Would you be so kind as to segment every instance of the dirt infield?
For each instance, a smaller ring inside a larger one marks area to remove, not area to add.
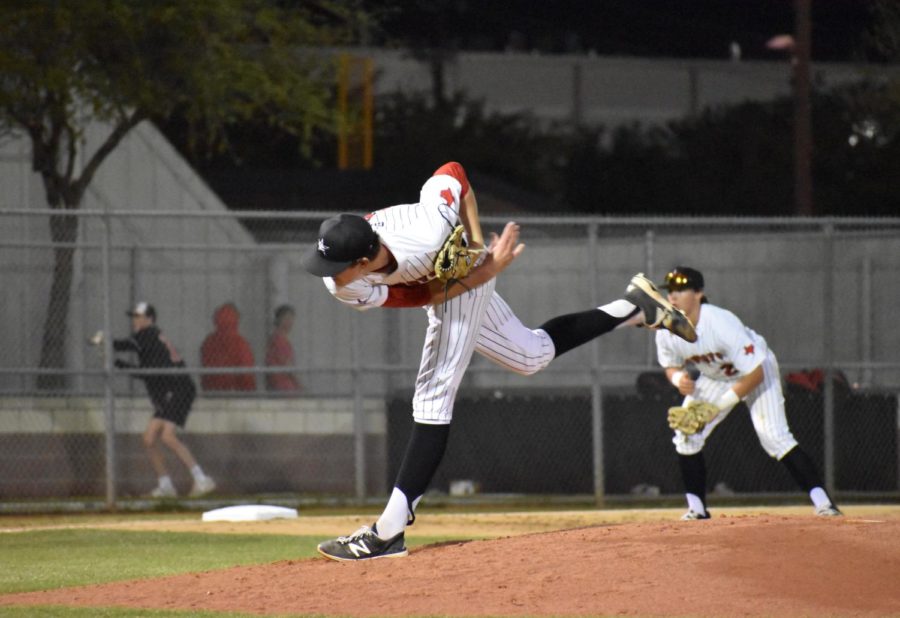
[[[408,558],[349,564],[316,559],[292,561],[153,579],[0,597],[0,604],[46,604],[233,611],[261,614],[312,614],[362,616],[468,616],[631,615],[662,616],[900,616],[900,508],[850,509],[845,518],[825,519],[812,517],[807,509],[769,509],[770,514],[719,510],[711,521],[685,522],[669,519],[676,512],[601,511],[531,514],[444,515],[419,518],[416,534],[428,534],[445,519],[441,534],[455,534],[447,528],[453,524],[475,536],[495,536],[502,521],[511,536],[414,548]],[[310,534],[319,527],[332,533],[338,517],[255,524],[259,531]],[[219,524],[202,528],[216,532],[248,532],[244,524]],[[167,522],[166,529],[189,529],[195,522]],[[134,522],[128,528],[150,528],[154,522]],[[567,530],[546,531],[548,519]]]

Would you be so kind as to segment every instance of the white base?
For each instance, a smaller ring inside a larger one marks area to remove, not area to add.
[[[298,517],[298,513],[296,509],[284,507],[265,505],[240,505],[221,508],[210,511],[204,512],[202,516],[202,521],[226,521],[230,522],[249,521],[258,521],[274,519],[293,519]]]

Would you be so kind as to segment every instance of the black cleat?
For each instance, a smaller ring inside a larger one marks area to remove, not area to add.
[[[388,540],[383,540],[378,537],[373,527],[363,526],[351,535],[320,543],[317,548],[320,554],[330,559],[340,561],[355,561],[385,558],[398,558],[407,556],[408,552],[404,542],[404,533],[402,532]]]
[[[654,284],[640,272],[632,278],[626,289],[625,298],[644,312],[645,326],[656,329],[661,328],[668,330],[677,336],[691,343],[697,341],[697,336],[694,326],[683,312],[677,309],[662,296]]]

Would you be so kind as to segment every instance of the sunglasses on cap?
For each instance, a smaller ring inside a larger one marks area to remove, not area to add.
[[[665,276],[665,283],[668,290],[677,290],[684,289],[688,286],[689,278],[681,273],[671,272]]]
[[[678,267],[666,274],[664,284],[660,286],[670,291],[679,291],[689,289],[698,291],[703,289],[704,283],[702,274],[696,270],[684,267]]]

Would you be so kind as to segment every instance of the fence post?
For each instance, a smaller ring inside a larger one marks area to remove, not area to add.
[[[858,380],[865,386],[871,385],[874,377],[871,364],[873,360],[872,315],[872,260],[871,256],[865,256],[862,263],[860,312],[861,316],[860,326],[861,334],[861,359],[864,364],[862,375]]]
[[[102,286],[103,310],[103,331],[106,335],[103,342],[104,350],[104,407],[105,429],[106,485],[106,506],[108,510],[115,510],[117,506],[116,501],[116,487],[117,483],[116,464],[116,445],[115,409],[112,383],[113,377],[112,373],[113,359],[111,319],[112,314],[111,305],[112,300],[111,265],[110,247],[111,243],[111,223],[109,214],[104,214],[101,218],[101,224],[103,231],[103,236],[101,246],[101,265],[103,281]]]
[[[577,60],[572,67],[572,117],[571,117],[573,129],[577,129],[582,125],[583,119],[583,94],[582,90],[583,82],[583,71],[582,64]]]
[[[645,240],[644,244],[645,254],[645,265],[644,274],[652,280],[654,276],[655,260],[655,234],[652,229],[648,229],[645,233]],[[654,367],[656,360],[656,353],[655,336],[646,337],[645,352],[645,364],[649,367]]]
[[[831,495],[835,495],[835,460],[834,399],[834,392],[833,383],[835,375],[834,365],[835,308],[834,281],[834,225],[830,222],[823,225],[823,230],[825,243],[823,261],[824,270],[823,285],[824,323],[823,353],[825,367],[824,406],[824,480],[826,489]]]
[[[366,420],[362,392],[362,370],[360,360],[359,329],[357,320],[350,320],[351,336],[351,351],[352,355],[351,370],[353,389],[353,423],[354,445],[354,463],[355,497],[360,504],[364,502],[366,495],[366,480],[365,476],[366,470],[365,460],[366,454],[365,442],[366,434]]]
[[[603,506],[605,498],[603,432],[603,414],[599,351],[599,347],[595,344],[590,346],[591,362],[591,398],[594,496],[596,505]],[[598,273],[597,262],[598,240],[597,235],[598,223],[590,223],[587,228],[588,234],[590,297],[591,306],[599,306]]]

